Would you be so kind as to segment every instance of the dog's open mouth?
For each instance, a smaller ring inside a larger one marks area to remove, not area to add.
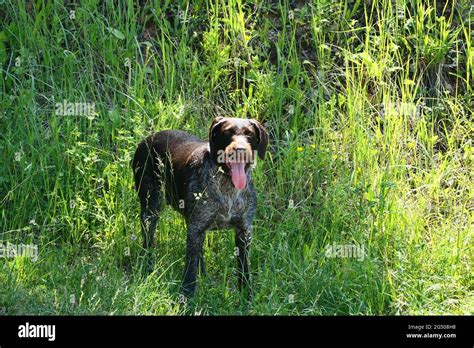
[[[246,171],[245,172],[246,163],[244,162],[230,162],[226,163],[227,166],[228,167],[231,178],[233,184],[236,189],[241,190],[245,189],[247,180]]]

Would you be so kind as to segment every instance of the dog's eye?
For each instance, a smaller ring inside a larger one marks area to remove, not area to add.
[[[254,136],[254,133],[250,131],[244,131],[244,136],[249,139],[251,140]]]
[[[231,129],[226,129],[222,131],[222,135],[226,137],[231,136],[232,134],[232,133]]]

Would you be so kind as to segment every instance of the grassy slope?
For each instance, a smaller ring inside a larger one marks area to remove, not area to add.
[[[467,1],[457,1],[455,6],[418,0],[283,2],[197,1],[192,4],[150,1],[140,9],[131,0],[119,6],[90,0],[65,6],[62,1],[8,2],[0,5],[0,115],[2,164],[0,168],[0,241],[39,244],[40,258],[35,263],[23,257],[0,261],[0,309],[8,314],[173,314],[191,312],[206,314],[407,314],[472,313],[474,307],[472,271],[472,191],[473,185],[472,102],[473,54]],[[266,123],[271,135],[270,156],[259,164],[255,174],[260,204],[255,224],[251,259],[255,294],[251,304],[241,301],[236,286],[233,235],[227,231],[209,233],[206,244],[207,278],[201,279],[194,307],[179,304],[178,292],[183,264],[185,227],[183,220],[168,208],[160,222],[155,272],[147,277],[142,270],[137,198],[133,189],[129,162],[138,141],[152,131],[171,128],[186,129],[205,138],[211,119],[217,115],[256,118]],[[368,255],[365,260],[325,258],[326,244],[363,244]],[[55,103],[63,101],[95,103],[96,114],[91,117],[55,116]]]

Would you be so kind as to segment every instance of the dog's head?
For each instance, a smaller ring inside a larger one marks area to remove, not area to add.
[[[211,155],[216,164],[223,169],[225,173],[229,175],[235,188],[241,190],[245,188],[247,183],[247,173],[256,159],[256,153],[260,159],[264,159],[265,154],[268,143],[268,135],[264,127],[256,120],[233,118],[216,117],[212,123],[209,132],[209,139]]]

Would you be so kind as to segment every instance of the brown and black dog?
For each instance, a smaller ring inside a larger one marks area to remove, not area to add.
[[[155,228],[162,208],[163,192],[166,198],[166,202],[183,215],[187,224],[187,242],[184,275],[182,287],[185,294],[191,296],[195,293],[197,268],[204,273],[203,246],[206,230],[230,227],[234,227],[238,270],[239,285],[242,290],[249,283],[249,265],[248,258],[251,236],[251,227],[256,208],[256,194],[251,177],[251,169],[255,166],[256,157],[264,158],[268,142],[267,130],[256,120],[218,117],[213,121],[209,131],[209,141],[204,141],[183,131],[172,130],[162,131],[148,137],[139,144],[132,163],[134,172],[135,183],[141,205],[141,224],[144,248],[148,249],[153,245]]]

